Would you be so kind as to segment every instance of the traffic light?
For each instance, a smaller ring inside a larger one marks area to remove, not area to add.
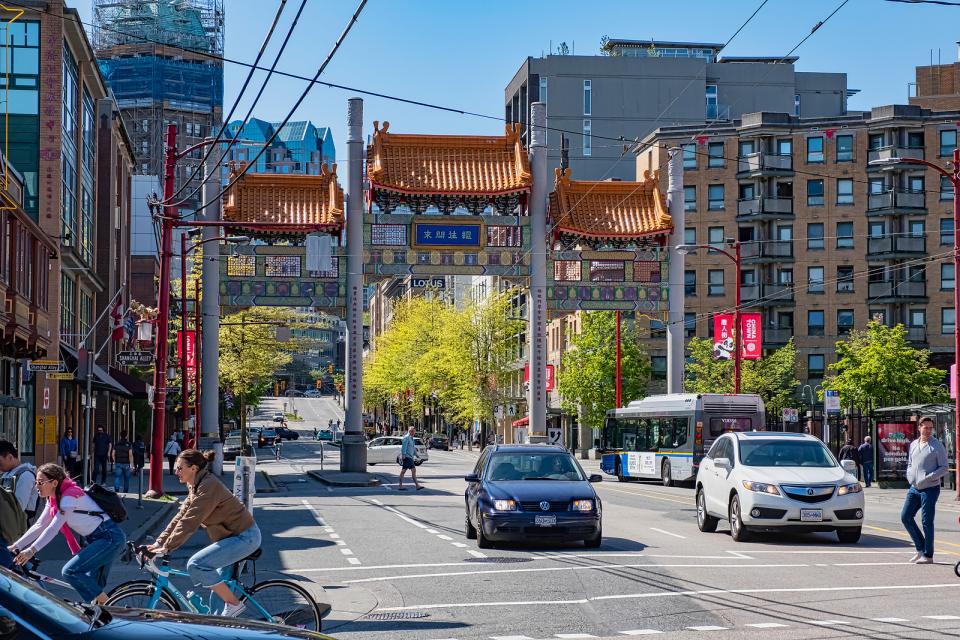
[[[315,384],[317,390],[320,390],[322,387],[322,381],[318,379]]]

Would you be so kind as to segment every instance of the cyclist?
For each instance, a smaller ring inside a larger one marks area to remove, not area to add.
[[[277,461],[279,461],[281,457],[282,438],[278,435],[275,439],[274,447],[275,459]]]
[[[47,499],[47,506],[35,524],[10,546],[10,551],[16,554],[14,561],[17,565],[24,565],[62,531],[74,556],[62,568],[62,576],[80,595],[86,603],[103,604],[107,597],[104,588],[111,565],[121,554],[126,544],[126,536],[118,524],[106,513],[70,478],[62,467],[49,462],[38,469],[36,483],[40,499]],[[80,550],[70,530],[85,537],[87,544]]]
[[[174,468],[180,482],[188,486],[188,495],[178,512],[154,544],[148,546],[149,551],[165,556],[187,542],[200,526],[204,526],[212,544],[197,552],[188,560],[187,569],[196,585],[211,589],[225,604],[221,616],[235,617],[244,610],[245,605],[238,600],[224,580],[231,577],[232,564],[241,560],[258,549],[261,543],[261,532],[250,512],[209,470],[209,463],[214,460],[214,452],[189,449],[180,453]]]

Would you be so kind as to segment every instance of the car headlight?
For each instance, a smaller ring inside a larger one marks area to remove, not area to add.
[[[862,491],[862,487],[859,482],[840,486],[836,495],[841,496],[854,493],[858,493]]]
[[[580,500],[574,500],[572,503],[572,509],[575,511],[587,512],[593,510],[593,500],[587,499],[582,499]]]
[[[505,500],[494,500],[493,503],[494,509],[498,511],[516,511],[516,502],[510,498]]]
[[[771,484],[758,482],[752,482],[745,479],[742,483],[745,488],[751,491],[763,493],[771,495],[780,495],[780,493],[776,486]]]

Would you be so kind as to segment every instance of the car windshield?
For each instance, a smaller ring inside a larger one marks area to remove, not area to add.
[[[827,468],[837,466],[830,453],[821,443],[808,440],[743,440],[739,442],[741,463],[745,465],[759,467],[816,467]]]
[[[59,626],[68,633],[75,634],[86,632],[90,625],[90,619],[83,615],[81,611],[37,587],[29,584],[17,576],[4,569],[0,569],[0,610],[5,609],[28,620],[32,620],[39,617]]]
[[[240,447],[240,437],[227,437],[224,442],[224,446],[229,446]]]
[[[585,477],[579,467],[568,453],[509,453],[505,452],[493,455],[488,465],[487,479],[493,481],[542,480],[571,481],[584,481]]]

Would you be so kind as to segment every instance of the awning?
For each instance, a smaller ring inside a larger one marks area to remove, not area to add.
[[[125,397],[130,398],[133,394],[129,391],[100,366],[94,363],[93,368],[94,378],[92,384],[95,387]],[[76,350],[71,347],[61,343],[60,346],[61,357],[64,362],[66,370],[76,373],[78,366],[78,354]]]
[[[138,378],[113,367],[109,367],[109,372],[110,376],[122,385],[130,394],[133,399],[137,399],[148,400],[147,383]]]
[[[512,422],[512,427],[518,427],[527,426],[529,423],[529,416],[527,416]]]

